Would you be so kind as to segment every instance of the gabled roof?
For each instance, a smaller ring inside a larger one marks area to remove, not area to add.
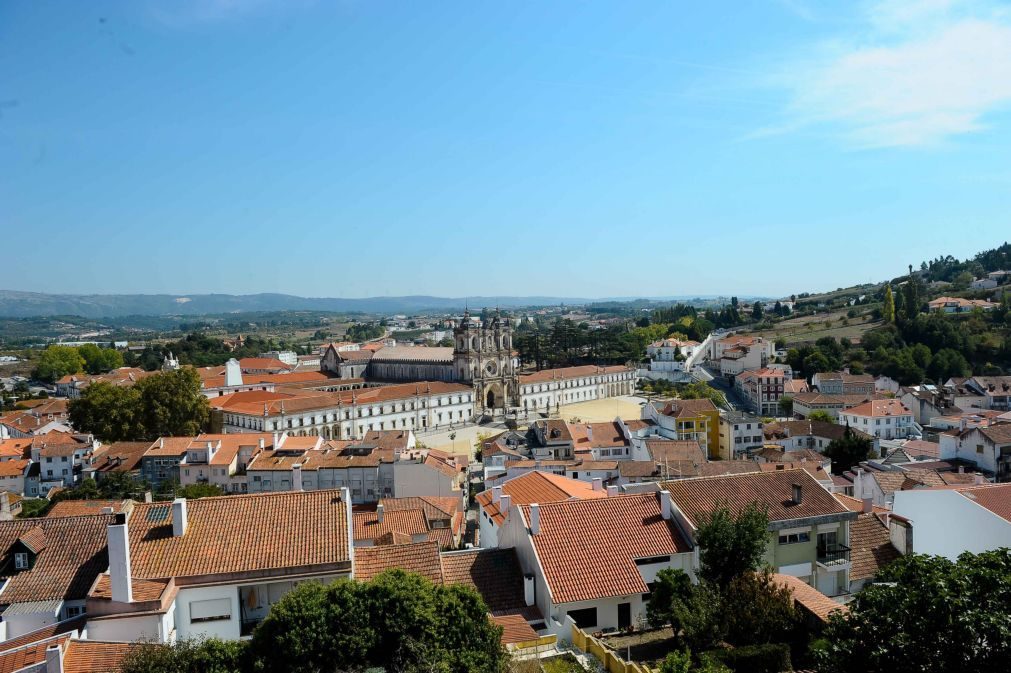
[[[398,533],[409,536],[427,534],[429,527],[423,509],[404,509],[385,512],[381,523],[378,519],[378,513],[374,511],[361,511],[353,513],[354,529],[354,538],[355,542],[370,540],[375,540],[390,533]]]
[[[112,513],[124,512],[133,505],[131,500],[110,500],[98,499],[96,500],[64,500],[54,503],[46,514],[47,518],[67,517],[103,514],[102,510],[108,507],[112,509]]]
[[[691,548],[672,520],[662,519],[658,493],[650,493],[539,504],[539,533],[530,535],[554,604],[644,593],[648,591],[634,560],[689,552]],[[524,517],[530,523],[530,506],[522,506]]]
[[[94,453],[93,464],[97,472],[124,472],[140,470],[143,455],[153,444],[147,440],[140,442],[117,442],[102,446]]]
[[[961,495],[1008,521],[1011,522],[1011,483],[992,485],[983,485],[957,490]]]
[[[551,473],[534,470],[509,480],[501,484],[503,494],[510,496],[513,505],[524,505],[532,503],[547,503],[573,499],[606,498],[606,491],[594,491],[591,484]],[[478,504],[488,515],[496,525],[501,525],[505,518],[494,498],[493,490],[486,490],[475,497]]]
[[[83,640],[74,639],[70,641],[63,659],[63,673],[118,673],[126,657],[139,644],[124,642],[106,642],[87,639]]]
[[[462,551],[443,553],[441,557],[443,580],[447,585],[460,584],[472,587],[481,594],[491,612],[496,613],[521,609],[525,608],[524,596],[523,573],[514,549],[471,549]]]
[[[589,376],[619,373],[626,373],[630,371],[629,367],[615,365],[611,366],[585,365],[561,368],[546,369],[519,377],[519,385],[547,382],[555,380],[565,380]]]
[[[668,471],[675,472],[683,476],[694,476],[698,474],[698,467],[706,462],[706,457],[698,441],[692,440],[647,439],[644,443],[654,463]]]
[[[356,547],[354,551],[355,559],[355,578],[362,581],[370,581],[386,570],[396,568],[419,574],[436,583],[442,583],[442,570],[438,543],[433,541],[425,541],[415,543],[366,547]]]
[[[842,414],[862,416],[878,418],[881,417],[890,417],[904,415],[911,415],[910,410],[898,399],[889,399],[871,400],[862,404],[840,412]]]
[[[753,502],[766,507],[770,522],[786,521],[835,514],[849,514],[849,510],[804,469],[791,469],[755,473],[677,480],[665,482],[660,486],[671,493],[674,502],[694,527],[698,525],[703,516],[724,505],[735,514]],[[802,488],[801,504],[793,501],[793,484],[799,484]]]
[[[858,580],[872,578],[886,565],[901,556],[900,552],[892,545],[889,530],[876,513],[859,513],[857,520],[850,523],[849,529],[851,554],[850,580]]]
[[[838,603],[797,577],[775,573],[774,578],[775,582],[790,589],[796,603],[822,621],[827,622],[830,614],[837,612],[848,613],[848,607]]]
[[[717,411],[717,408],[713,402],[706,398],[701,399],[679,399],[671,400],[663,405],[660,411],[661,414],[675,418],[695,417],[706,414],[710,414]]]
[[[129,517],[129,529],[133,576],[142,579],[264,572],[280,569],[292,570],[316,566],[344,566],[350,563],[346,504],[337,490],[301,491],[201,498],[187,502],[187,529],[184,535],[175,538],[172,531],[173,511],[172,503],[137,503]]]
[[[0,593],[0,604],[59,599],[84,600],[95,578],[109,566],[106,552],[107,528],[112,521],[112,514],[61,518],[34,518],[0,521],[0,553],[7,554],[14,543],[25,536],[36,543],[38,535],[33,529],[39,529],[46,542],[31,569],[14,573]]]

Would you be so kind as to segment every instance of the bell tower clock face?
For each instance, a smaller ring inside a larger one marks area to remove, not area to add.
[[[490,376],[495,376],[498,369],[496,363],[493,361],[488,362],[485,368],[485,372]]]

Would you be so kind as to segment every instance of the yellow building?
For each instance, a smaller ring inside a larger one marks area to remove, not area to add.
[[[688,400],[676,399],[667,401],[654,401],[643,406],[642,419],[653,421],[658,427],[659,434],[670,439],[697,440],[709,459],[721,457],[719,437],[719,410],[710,399],[692,399]]]

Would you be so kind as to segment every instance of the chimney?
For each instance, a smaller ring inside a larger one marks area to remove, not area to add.
[[[525,605],[529,607],[534,605],[535,601],[535,580],[533,574],[526,574],[524,577],[524,597]]]
[[[669,521],[672,517],[673,502],[670,492],[666,490],[660,490],[659,494],[660,496],[662,518]]]
[[[593,440],[593,430],[591,425],[587,423],[586,428],[587,439],[591,444]]]
[[[113,601],[127,603],[132,602],[132,579],[127,518],[126,513],[120,513],[115,515],[113,523],[108,526],[108,549],[110,581]]]
[[[376,510],[376,520],[379,524],[383,523],[384,517],[384,506],[382,503],[378,503]]]
[[[46,647],[45,656],[45,673],[63,673],[63,653],[60,644],[52,644]]]
[[[280,448],[279,443],[280,437],[278,432],[274,432],[273,434],[272,449],[276,451]]]
[[[603,490],[602,479],[598,477],[592,479],[592,491],[599,491]]]
[[[862,498],[862,513],[869,513],[873,511],[873,499],[869,497]]]
[[[13,519],[13,514],[11,509],[9,495],[7,491],[0,492],[0,520],[8,521]]]
[[[539,532],[540,516],[538,503],[531,503],[529,510],[530,519],[529,523],[530,529],[530,533],[536,536]]]
[[[234,357],[228,360],[225,366],[225,386],[230,387],[241,386],[243,383],[241,368],[239,363]]]
[[[791,486],[792,490],[792,500],[794,504],[798,505],[802,503],[802,485],[794,482]]]
[[[258,441],[258,448],[262,450],[265,448],[265,441],[263,437],[261,436]]]
[[[152,503],[153,501],[153,496],[152,491],[148,490],[144,492],[144,502],[147,503]]]
[[[617,496],[619,492],[618,486],[614,485],[609,485],[606,490],[608,498],[609,497]]]
[[[185,498],[176,498],[172,503],[173,537],[180,537],[184,535],[187,529],[188,524],[187,517],[187,502]]]
[[[492,490],[492,500],[494,504],[499,503],[502,493],[502,486],[495,486]]]
[[[507,494],[502,494],[500,498],[499,508],[504,518],[508,519],[511,503],[511,496]]]
[[[291,491],[303,491],[302,472],[302,466],[299,462],[292,465],[292,472],[291,476],[292,482]]]
[[[983,474],[979,473],[975,473],[973,476],[975,485],[981,485],[986,483],[986,480]]]

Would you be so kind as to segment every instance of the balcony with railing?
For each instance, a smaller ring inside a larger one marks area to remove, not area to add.
[[[836,543],[836,544],[819,545],[817,551],[817,562],[819,566],[829,570],[842,569],[849,566],[851,547]]]

